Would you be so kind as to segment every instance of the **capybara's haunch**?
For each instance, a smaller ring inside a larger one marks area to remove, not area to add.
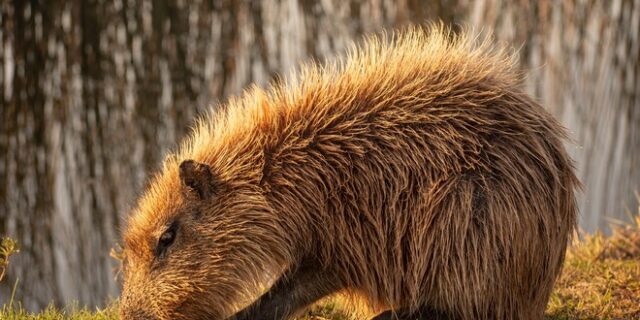
[[[380,312],[379,319],[541,319],[576,223],[574,193],[579,184],[563,144],[566,132],[552,116],[519,88],[520,76],[515,69],[513,55],[471,35],[456,35],[439,27],[409,29],[389,36],[368,39],[361,47],[351,49],[346,57],[326,66],[307,65],[288,80],[274,84],[267,90],[253,88],[200,120],[192,134],[175,153],[168,157],[129,218],[124,236],[124,284],[120,311],[124,319],[290,319],[318,299],[342,290],[359,296]]]

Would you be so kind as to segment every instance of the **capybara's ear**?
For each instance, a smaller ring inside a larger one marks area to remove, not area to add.
[[[202,200],[210,197],[215,192],[215,179],[212,173],[209,165],[191,160],[184,160],[179,167],[179,172],[181,181],[186,194],[192,195]]]

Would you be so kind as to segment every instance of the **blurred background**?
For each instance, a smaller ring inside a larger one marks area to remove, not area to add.
[[[151,172],[158,168],[163,157],[188,131],[194,116],[253,83],[265,86],[275,75],[285,75],[302,62],[330,59],[364,34],[434,20],[493,31],[498,39],[519,50],[519,65],[528,73],[523,87],[569,127],[574,143],[566,145],[576,162],[585,189],[580,196],[580,226],[588,232],[605,231],[612,221],[626,220],[637,205],[635,193],[640,187],[640,0],[516,0],[446,0],[264,0],[260,1],[186,0],[74,0],[70,1],[0,0],[0,236],[9,236],[19,241],[21,252],[13,257],[5,279],[0,284],[0,305],[8,301],[17,279],[16,299],[33,311],[53,302],[62,305],[74,300],[83,305],[100,306],[119,294],[115,273],[117,263],[108,253],[118,243],[122,222]]]

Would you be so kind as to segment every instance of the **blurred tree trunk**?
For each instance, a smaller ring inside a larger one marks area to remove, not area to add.
[[[19,240],[22,251],[12,262],[5,279],[0,285],[0,303],[6,303],[16,279],[20,279],[15,297],[32,310],[53,302],[60,304],[74,300],[87,305],[104,305],[107,297],[118,295],[114,274],[116,264],[109,256],[109,250],[118,241],[122,218],[143,186],[147,174],[158,167],[162,158],[187,131],[194,115],[229,95],[240,93],[243,87],[253,82],[264,85],[277,73],[286,73],[300,62],[311,58],[320,60],[342,50],[361,34],[435,17],[453,20],[459,9],[451,1],[389,0],[353,0],[209,1],[135,0],[13,1],[0,1],[0,233]]]
[[[478,28],[493,29],[498,39],[507,42],[520,49],[520,61],[527,74],[526,89],[552,111],[569,130],[576,144],[569,146],[585,190],[579,197],[581,211],[581,226],[590,232],[605,227],[614,219],[625,219],[627,210],[632,210],[638,205],[634,193],[640,190],[640,0],[586,1],[557,1],[545,0],[533,1],[477,0],[470,8],[469,23]]]

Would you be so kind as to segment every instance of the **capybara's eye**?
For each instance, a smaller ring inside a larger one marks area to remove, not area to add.
[[[169,246],[171,246],[175,240],[177,232],[178,226],[179,225],[175,222],[159,237],[158,244],[156,250],[156,254],[157,256],[161,256]]]

